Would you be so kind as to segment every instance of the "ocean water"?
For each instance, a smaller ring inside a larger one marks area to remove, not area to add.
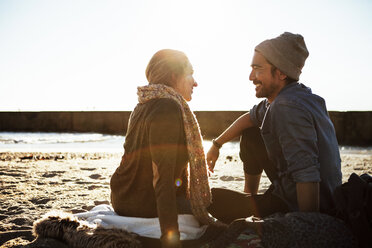
[[[0,132],[0,152],[102,152],[119,153],[123,152],[123,145],[125,140],[125,136],[117,135],[110,135],[95,133],[58,133],[32,132]],[[343,154],[365,154],[372,155],[372,147],[340,146],[340,152]],[[230,154],[234,155],[239,153],[239,142],[235,141],[224,144],[223,148],[221,151],[222,154]],[[204,140],[203,145],[206,152],[212,144],[210,140]]]
[[[0,132],[0,152],[105,152],[118,153],[123,152],[123,145],[125,140],[125,136],[117,135],[110,135],[95,133],[66,133],[24,132]],[[239,151],[239,142],[230,142],[224,145],[224,153],[235,152]],[[205,150],[209,149],[213,142],[204,139],[203,144]]]
[[[123,151],[123,144],[125,140],[125,136],[115,135],[108,135],[96,133],[58,133],[32,132],[0,132],[0,152],[112,152],[114,153]]]

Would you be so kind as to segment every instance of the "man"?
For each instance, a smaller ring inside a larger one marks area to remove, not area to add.
[[[245,180],[244,191],[249,194],[242,195],[241,193],[220,189],[212,189],[213,197],[213,203],[208,210],[215,216],[228,223],[234,219],[254,215],[263,217],[275,212],[302,211],[317,211],[326,212],[332,208],[332,194],[335,187],[341,184],[341,161],[335,131],[327,111],[324,99],[312,93],[310,88],[298,82],[301,71],[309,54],[302,36],[286,32],[278,37],[264,41],[256,46],[251,66],[252,70],[249,78],[255,86],[256,98],[266,98],[248,112],[240,117],[214,141],[207,155],[208,166],[212,172],[219,153],[219,149],[225,143],[241,135],[241,145],[240,156],[244,164]],[[261,174],[264,169],[272,184],[264,194],[257,195]]]

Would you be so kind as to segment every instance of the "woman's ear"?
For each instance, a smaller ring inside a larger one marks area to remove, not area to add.
[[[179,79],[179,78],[176,74],[172,73],[171,76],[171,78],[172,82],[171,80],[172,86],[177,87]]]
[[[177,80],[177,76],[173,73],[172,72],[171,77],[172,82],[176,82]]]

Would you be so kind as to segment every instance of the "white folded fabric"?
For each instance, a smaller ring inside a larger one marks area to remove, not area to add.
[[[120,216],[116,214],[111,206],[106,204],[102,204],[95,207],[87,212],[75,214],[75,216],[84,220],[91,224],[95,224],[104,228],[114,228],[123,229],[137,234],[141,236],[152,238],[160,238],[161,234],[159,220],[159,218],[150,218],[128,217]],[[207,227],[206,225],[200,226],[196,218],[192,215],[187,214],[178,215],[178,222],[181,240],[191,240],[200,238],[204,233]]]

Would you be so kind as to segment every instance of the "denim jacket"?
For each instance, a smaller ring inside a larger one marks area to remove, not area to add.
[[[296,187],[296,182],[319,182],[320,186],[320,211],[325,212],[333,207],[332,195],[335,187],[341,184],[342,180],[340,155],[334,127],[329,117],[326,107],[324,99],[312,93],[311,89],[300,83],[291,83],[283,88],[271,104],[264,100],[250,110],[250,117],[254,124],[259,127],[270,159],[273,163],[277,172],[277,178],[272,181],[273,193],[283,199],[294,212],[298,210]]]

